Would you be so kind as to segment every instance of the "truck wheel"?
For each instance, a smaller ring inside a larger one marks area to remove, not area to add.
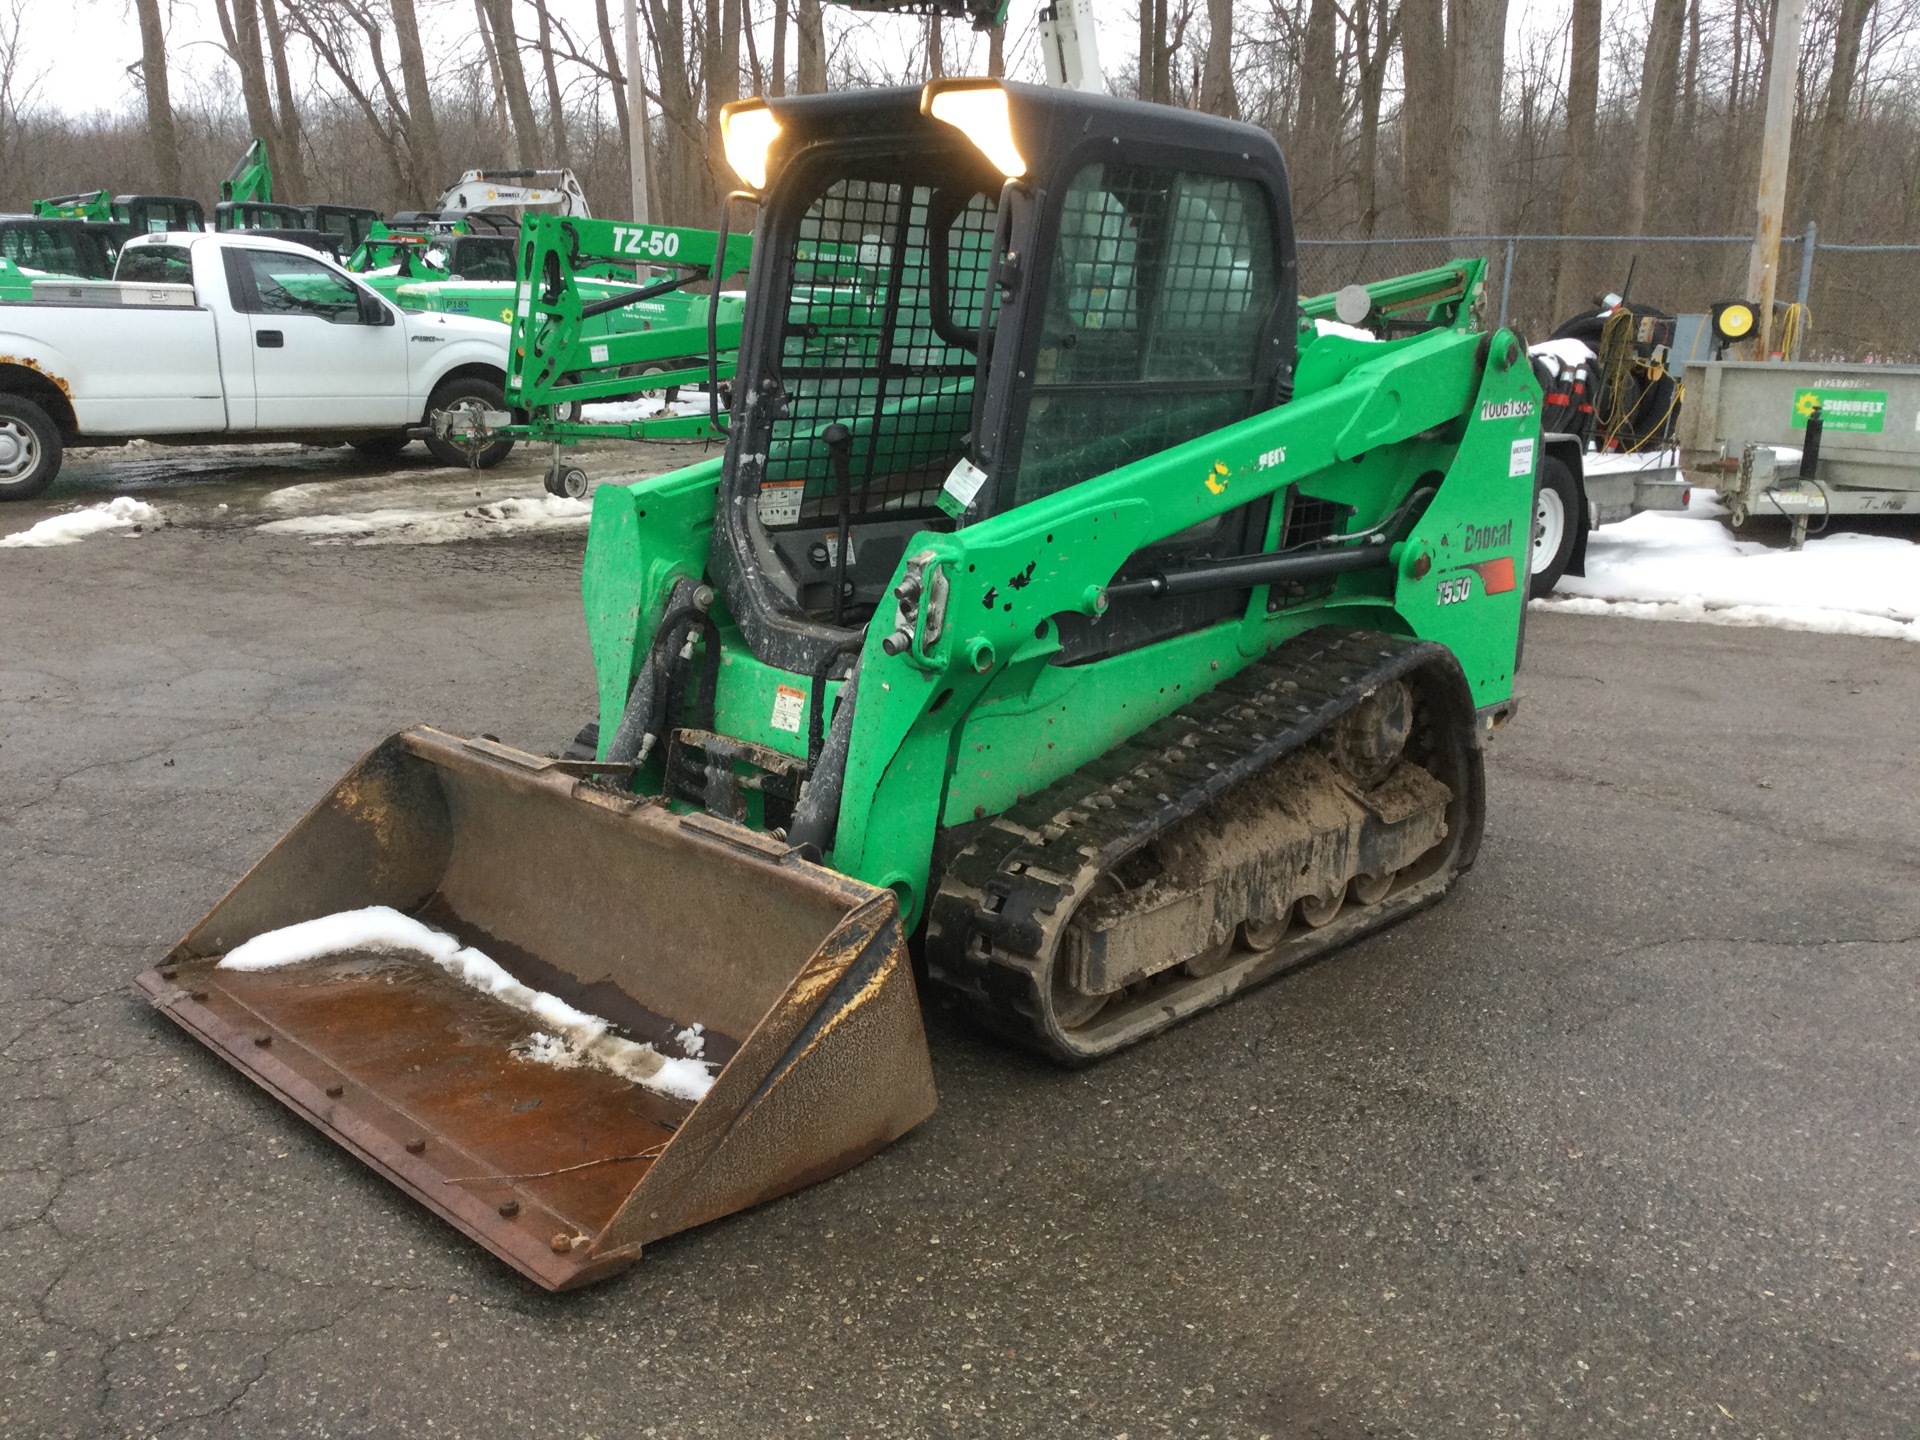
[[[1582,513],[1578,484],[1567,464],[1550,454],[1544,457],[1539,472],[1534,503],[1529,571],[1529,597],[1540,598],[1552,593],[1570,562]]]
[[[59,471],[64,453],[59,429],[44,409],[33,401],[17,395],[0,395],[0,501],[29,499],[46,491]]]
[[[501,388],[489,381],[473,377],[447,380],[433,392],[428,405],[429,418],[436,411],[504,411],[508,408]],[[430,436],[426,441],[429,451],[446,466],[461,468],[487,469],[499,464],[514,449],[512,437],[499,437],[479,446],[463,444],[452,439]]]
[[[404,434],[376,436],[352,443],[352,449],[369,458],[379,460],[391,460],[401,454],[411,442],[409,437]]]

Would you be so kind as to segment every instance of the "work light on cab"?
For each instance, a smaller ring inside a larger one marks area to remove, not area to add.
[[[932,80],[922,90],[921,113],[958,128],[1007,179],[1024,176],[1028,166],[1014,138],[1007,91],[994,80],[964,79]]]
[[[783,128],[764,100],[753,99],[728,103],[723,107],[720,121],[724,154],[729,164],[743,182],[755,190],[764,190],[767,184],[769,151]]]

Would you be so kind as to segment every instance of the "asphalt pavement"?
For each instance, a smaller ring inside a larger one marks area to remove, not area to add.
[[[1920,1024],[1920,805],[1914,804],[1920,654],[1898,642],[1535,613],[1517,717],[1491,750],[1489,831],[1476,868],[1449,900],[1391,931],[1086,1072],[1052,1070],[936,1014],[928,1020],[942,1107],[919,1131],[842,1178],[653,1247],[634,1270],[584,1293],[547,1297],[330,1145],[161,1020],[128,988],[368,746],[411,720],[557,749],[591,712],[591,667],[578,610],[580,532],[432,546],[324,544],[209,519],[0,557],[0,1433],[27,1436],[1122,1436],[1309,1437],[1549,1436],[1910,1437],[1920,1432]]]

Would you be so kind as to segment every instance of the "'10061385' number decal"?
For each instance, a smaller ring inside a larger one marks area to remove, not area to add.
[[[1437,587],[1437,603],[1442,606],[1463,602],[1471,597],[1471,575],[1460,575],[1439,580]]]

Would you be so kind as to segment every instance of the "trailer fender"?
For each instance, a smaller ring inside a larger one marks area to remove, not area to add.
[[[1568,466],[1578,483],[1579,513],[1574,535],[1573,547],[1565,573],[1584,577],[1584,565],[1589,532],[1593,527],[1591,506],[1587,496],[1584,482],[1583,447],[1578,437],[1571,434],[1548,432],[1543,434],[1543,450]]]

